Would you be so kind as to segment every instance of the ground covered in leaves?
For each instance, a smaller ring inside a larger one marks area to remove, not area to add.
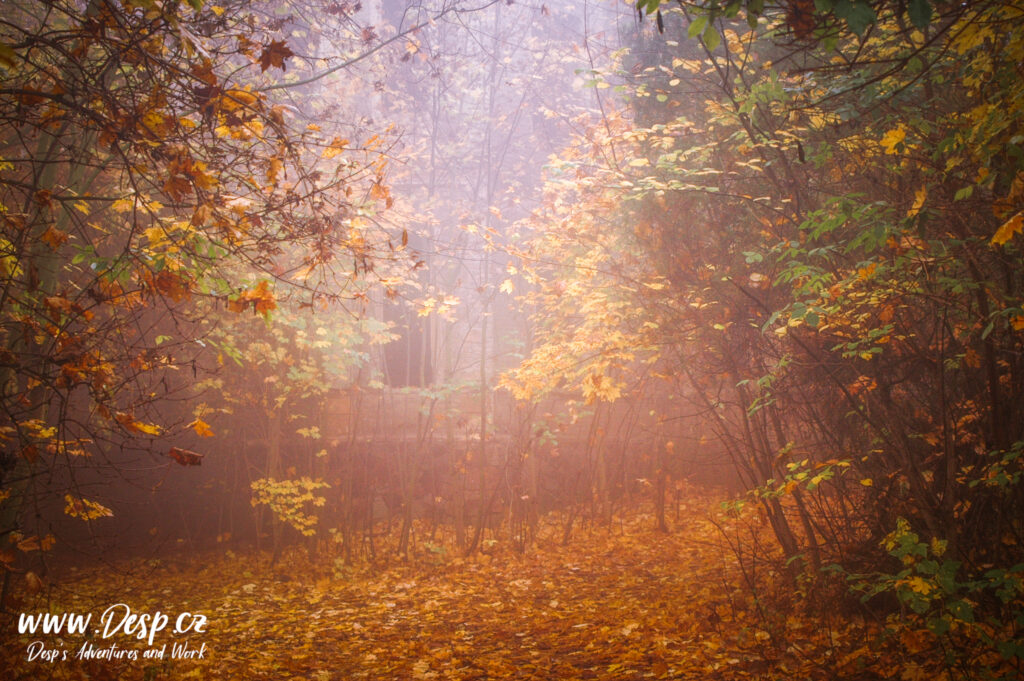
[[[581,527],[566,546],[561,545],[561,527],[554,517],[524,554],[490,541],[487,553],[466,559],[434,549],[389,567],[346,567],[329,559],[313,561],[300,550],[270,566],[268,557],[228,552],[190,559],[125,563],[118,572],[90,570],[20,608],[26,612],[92,612],[94,628],[106,606],[124,602],[137,614],[161,612],[171,615],[168,627],[154,635],[154,645],[120,633],[112,636],[17,634],[8,627],[0,652],[6,678],[180,679],[534,679],[939,678],[913,659],[938,659],[926,633],[889,634],[883,622],[844,612],[834,602],[812,613],[791,589],[771,589],[781,568],[760,557],[758,517],[725,512],[705,498],[683,503],[671,533],[656,532],[653,518],[637,509],[608,526]],[[83,644],[106,650],[112,644],[141,651],[166,644],[165,659],[76,659]],[[203,633],[172,634],[176,615],[184,611],[203,614],[209,619]],[[28,662],[26,648],[35,640],[68,652],[68,660]],[[204,652],[201,659],[170,659],[174,643]],[[735,540],[746,536],[743,549]]]

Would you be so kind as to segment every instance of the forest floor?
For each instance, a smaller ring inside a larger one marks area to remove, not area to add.
[[[773,581],[771,562],[752,563],[762,529],[756,515],[728,513],[705,497],[681,502],[678,519],[669,533],[656,532],[653,517],[638,510],[608,526],[581,527],[567,546],[561,546],[561,526],[544,526],[525,554],[493,543],[487,553],[466,559],[427,549],[415,560],[383,569],[350,569],[310,559],[300,550],[270,566],[268,558],[225,551],[184,561],[136,561],[114,571],[89,569],[36,603],[22,603],[22,611],[94,613],[91,628],[99,628],[104,608],[124,602],[137,614],[162,612],[170,616],[166,628],[155,634],[153,644],[118,631],[110,636],[16,634],[0,644],[0,667],[12,670],[3,678],[180,679],[307,679],[315,681],[358,679],[578,679],[915,678],[914,667],[886,665],[878,626],[853,617],[842,617],[834,604],[812,615],[798,616],[786,592],[769,593],[759,580]],[[80,649],[107,650],[113,643],[119,650],[164,648],[164,659],[79,659]],[[185,611],[209,618],[204,631],[174,635],[176,615]],[[68,655],[66,660],[26,660],[28,647],[34,640]],[[751,544],[738,554],[726,537],[746,534]],[[182,659],[182,644],[202,653],[202,659]],[[925,653],[928,641],[909,642]]]

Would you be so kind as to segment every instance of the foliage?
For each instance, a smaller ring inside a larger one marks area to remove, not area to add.
[[[312,123],[285,98],[297,53],[280,34],[283,23],[258,3],[228,4],[101,0],[85,2],[7,2],[0,31],[0,408],[2,532],[45,520],[54,504],[78,483],[126,473],[126,462],[143,453],[169,456],[163,462],[200,462],[189,437],[214,437],[213,407],[197,400],[203,379],[240,355],[229,328],[250,314],[264,322],[293,310],[339,310],[344,302],[363,298],[375,278],[399,280],[410,264],[408,254],[394,248],[378,216],[392,204],[384,179],[383,139],[354,130],[345,138],[328,122]],[[103,514],[80,500],[67,505],[67,514],[92,521]]]
[[[518,267],[536,287],[523,298],[535,311],[536,345],[530,357],[503,382],[521,400],[538,400],[558,387],[583,400],[618,400],[623,384],[675,398],[676,412],[699,413],[739,480],[753,491],[785,556],[817,568],[834,560],[855,573],[887,563],[884,539],[900,517],[921,532],[923,545],[944,546],[948,560],[883,582],[910,611],[965,612],[959,602],[978,597],[976,620],[1014,618],[987,597],[983,565],[1009,575],[1021,561],[1021,489],[1015,480],[1021,442],[1022,256],[1019,240],[1022,111],[1014,73],[1024,42],[1016,21],[1020,9],[1006,2],[944,8],[940,23],[900,20],[906,5],[887,6],[865,26],[793,47],[792,21],[768,10],[748,27],[729,19],[724,4],[709,3],[693,15],[685,3],[681,11],[664,11],[658,26],[637,37],[635,51],[598,79],[623,89],[628,108],[604,114],[550,165],[544,205],[527,224],[534,234],[520,250]],[[683,32],[697,40],[681,44],[670,39]]]
[[[635,507],[616,519],[615,529],[593,526],[569,547],[560,545],[561,519],[553,515],[542,523],[537,551],[521,555],[506,536],[484,553],[466,557],[441,552],[419,531],[410,562],[381,569],[352,568],[332,571],[326,561],[311,562],[305,551],[290,552],[286,562],[268,568],[269,555],[226,553],[195,555],[185,561],[137,561],[112,574],[109,570],[84,570],[73,584],[51,596],[50,607],[77,612],[95,610],[95,604],[127,600],[134,612],[193,612],[210,616],[207,633],[188,637],[191,646],[207,643],[205,659],[126,662],[115,668],[109,664],[25,662],[23,652],[28,636],[4,637],[0,659],[12,660],[13,678],[30,678],[41,669],[70,678],[231,678],[242,672],[253,679],[278,678],[283,674],[313,679],[331,674],[424,678],[510,677],[526,672],[539,677],[617,679],[633,674],[666,679],[755,677],[765,679],[934,678],[951,669],[939,645],[963,645],[970,639],[953,630],[941,638],[917,621],[880,622],[834,605],[819,610],[806,594],[771,586],[778,564],[763,542],[768,529],[753,511],[718,511],[714,499],[689,488],[681,509],[688,519],[680,532],[668,536],[653,529],[652,517]],[[952,671],[964,679],[987,664],[994,675],[1012,673],[1012,661],[995,656]],[[65,637],[72,655],[80,644],[76,637]],[[254,646],[253,635],[266,637]]]
[[[310,513],[310,507],[323,507],[327,498],[314,493],[320,489],[329,488],[328,483],[304,477],[294,480],[277,480],[270,478],[264,478],[253,481],[251,485],[253,491],[252,506],[267,505],[277,518],[291,526],[304,536],[314,536],[318,518]]]

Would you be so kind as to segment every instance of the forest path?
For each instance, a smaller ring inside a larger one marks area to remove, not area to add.
[[[581,529],[566,548],[554,541],[561,529],[553,524],[524,555],[494,545],[494,553],[463,560],[423,553],[423,562],[342,576],[295,553],[272,568],[257,568],[253,557],[226,552],[189,566],[152,565],[120,579],[99,572],[77,583],[65,609],[99,614],[109,603],[126,602],[137,612],[170,613],[170,627],[156,636],[155,647],[168,643],[164,661],[70,660],[43,666],[60,678],[76,678],[79,670],[96,679],[309,679],[315,681],[358,679],[534,679],[757,678],[771,666],[779,674],[779,651],[738,585],[744,576],[737,558],[721,541],[715,524],[753,521],[730,517],[704,498],[681,503],[681,522],[668,534],[656,532],[653,516],[638,512],[609,526]],[[204,614],[209,620],[205,633],[173,636],[174,616],[182,611]],[[192,650],[206,646],[201,660],[171,660],[172,644],[186,642]],[[123,635],[93,640],[94,647],[129,646],[136,642]],[[3,651],[23,657],[28,637]],[[73,638],[65,644],[73,657],[83,641]],[[47,677],[23,662],[17,665],[35,678]],[[793,619],[793,630],[806,626]]]

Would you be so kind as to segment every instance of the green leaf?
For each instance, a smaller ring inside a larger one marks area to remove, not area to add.
[[[649,15],[656,12],[660,5],[660,0],[639,0],[637,3],[637,7],[640,12]]]
[[[203,3],[203,0],[187,0],[189,5],[196,11],[201,11]]]
[[[974,609],[970,603],[964,600],[956,600],[949,603],[948,606],[949,611],[953,616],[959,620],[967,622],[975,622]]]
[[[930,24],[932,16],[933,9],[929,0],[909,0],[907,7],[907,13],[914,26],[920,29],[924,29]]]
[[[835,16],[841,19],[846,19],[849,15],[853,8],[852,2],[849,0],[835,0],[832,9]],[[818,7],[819,10],[824,11],[824,9]]]
[[[852,32],[859,36],[863,35],[868,26],[872,24],[876,21],[876,16],[872,7],[865,2],[858,2],[851,5],[849,13],[846,17],[847,24]]]
[[[704,31],[708,24],[709,19],[708,15],[700,15],[689,25],[687,32],[688,37],[692,38],[700,34]]]
[[[708,25],[702,36],[708,50],[713,51],[721,42],[721,37],[716,29],[712,25]]]
[[[937,636],[942,636],[948,632],[950,628],[950,621],[945,618],[931,618],[927,624],[928,628]]]

